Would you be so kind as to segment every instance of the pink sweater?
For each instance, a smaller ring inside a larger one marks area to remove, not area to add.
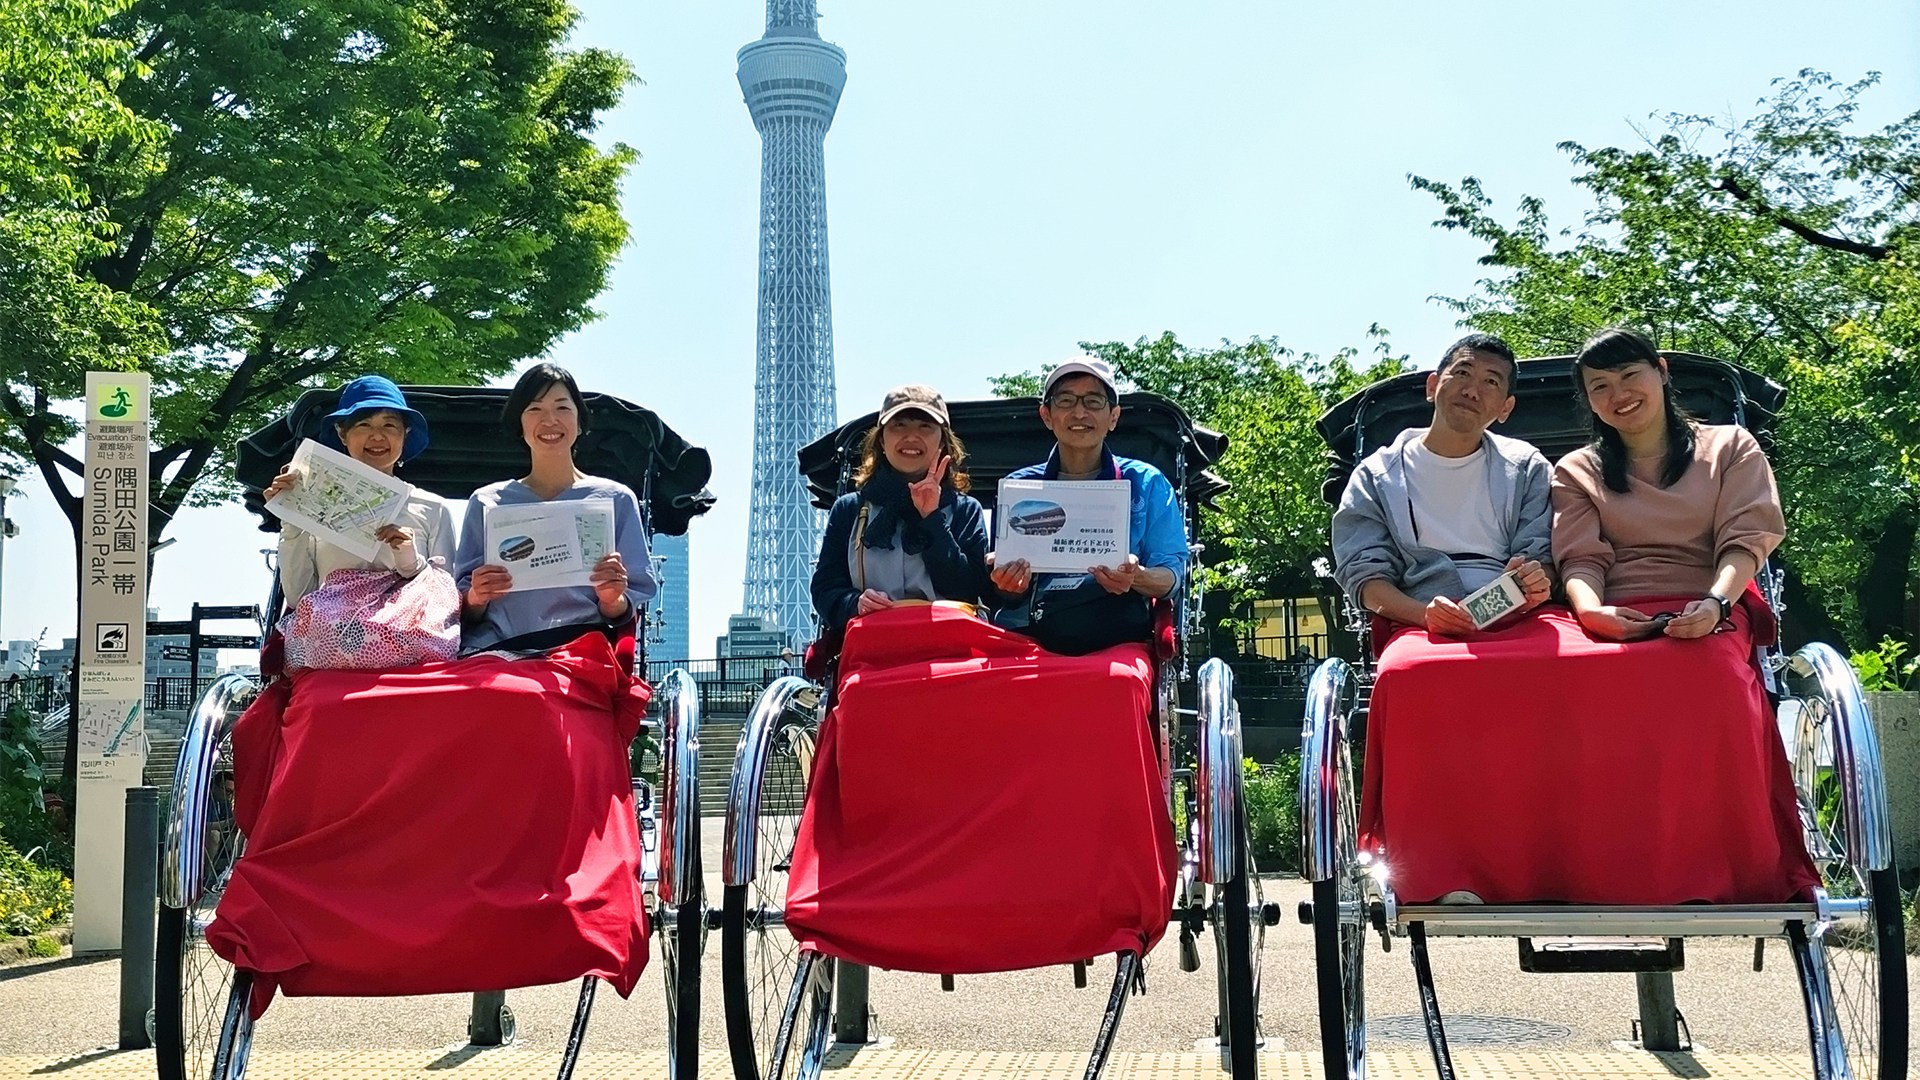
[[[1742,427],[1700,425],[1692,465],[1677,483],[1666,489],[1630,476],[1628,493],[1617,493],[1605,487],[1598,455],[1590,446],[1567,454],[1554,468],[1551,484],[1553,558],[1563,580],[1586,580],[1609,603],[1660,597],[1703,596],[1710,590],[1721,559],[1732,550],[1743,550],[1763,562],[1784,537],[1784,518],[1771,468],[1753,436]]]

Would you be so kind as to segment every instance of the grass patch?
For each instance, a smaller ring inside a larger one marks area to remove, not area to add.
[[[62,952],[62,946],[58,940],[50,936],[37,936],[28,940],[27,953],[32,958],[58,958]]]

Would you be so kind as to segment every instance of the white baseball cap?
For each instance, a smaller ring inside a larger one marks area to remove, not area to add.
[[[1050,396],[1055,385],[1065,379],[1077,375],[1091,375],[1105,385],[1110,398],[1117,400],[1118,395],[1112,367],[1108,362],[1094,357],[1085,357],[1064,363],[1053,369],[1046,378],[1041,396],[1045,398]]]

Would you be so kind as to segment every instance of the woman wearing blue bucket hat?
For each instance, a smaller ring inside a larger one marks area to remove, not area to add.
[[[370,561],[324,541],[289,524],[282,524],[277,570],[288,609],[324,582],[332,571],[343,569],[395,571],[405,578],[415,577],[437,557],[450,570],[454,560],[456,535],[452,515],[445,502],[415,486],[401,510],[375,534],[384,545]],[[424,416],[410,407],[397,385],[382,376],[362,376],[342,386],[336,409],[324,417],[315,440],[390,475],[398,464],[418,456],[429,444],[429,430]],[[289,464],[262,493],[269,500],[300,482],[300,475]]]

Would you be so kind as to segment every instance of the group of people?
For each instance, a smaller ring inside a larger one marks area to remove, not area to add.
[[[1114,565],[1094,564],[1081,573],[1035,573],[1024,559],[995,563],[981,504],[970,495],[964,445],[953,431],[943,396],[925,385],[905,385],[889,391],[860,451],[855,490],[839,498],[831,509],[810,592],[821,624],[830,634],[843,631],[852,619],[907,602],[958,602],[990,613],[996,623],[1028,634],[1052,652],[1082,654],[1129,641],[1145,641],[1152,630],[1151,601],[1172,593],[1186,574],[1189,552],[1186,528],[1170,482],[1153,464],[1113,454],[1105,445],[1121,414],[1114,374],[1107,362],[1090,357],[1061,364],[1046,375],[1038,415],[1057,440],[1046,461],[1012,472],[1008,478],[1061,481],[1126,480],[1130,496],[1128,553]]]
[[[447,621],[457,620],[461,651],[548,649],[592,631],[617,632],[628,626],[657,591],[641,509],[633,490],[617,481],[584,473],[575,466],[573,448],[588,424],[588,409],[573,376],[558,365],[541,362],[523,374],[509,394],[500,417],[504,435],[528,446],[531,467],[525,476],[481,487],[469,497],[457,542],[451,509],[435,495],[412,486],[402,508],[375,532],[381,546],[369,560],[282,522],[277,573],[288,610],[311,609],[322,590],[368,572],[412,580],[424,575],[446,576]],[[509,568],[487,557],[485,519],[489,507],[599,499],[611,504],[613,528],[610,551],[592,567],[589,586],[515,590]],[[387,475],[428,448],[430,435],[426,418],[408,404],[397,386],[383,377],[367,375],[343,386],[336,409],[324,419],[318,440]],[[302,482],[302,474],[289,464],[262,493],[269,500]]]
[[[1573,362],[1572,375],[1592,440],[1551,467],[1535,447],[1488,430],[1509,417],[1517,404],[1515,352],[1498,337],[1475,333],[1451,345],[1426,383],[1434,407],[1431,426],[1408,430],[1358,464],[1332,521],[1337,580],[1353,601],[1389,624],[1424,629],[1429,635],[1470,636],[1479,631],[1460,601],[1507,572],[1515,575],[1525,598],[1510,620],[1548,600],[1557,581],[1573,614],[1593,637],[1619,642],[1647,638],[1698,639],[1723,626],[1763,562],[1784,537],[1784,517],[1771,469],[1755,438],[1741,426],[1697,424],[1676,398],[1668,364],[1645,335],[1615,327],[1590,338]],[[1649,615],[1641,607],[1686,598],[1678,613]]]
[[[1525,598],[1511,619],[1546,602],[1558,587],[1580,624],[1598,639],[1699,638],[1724,625],[1742,592],[1784,534],[1784,520],[1770,467],[1753,436],[1738,426],[1699,425],[1681,409],[1665,359],[1644,335],[1615,327],[1587,341],[1571,371],[1592,441],[1551,467],[1535,447],[1488,430],[1514,412],[1517,363],[1513,349],[1493,335],[1472,334],[1451,345],[1426,381],[1433,422],[1405,432],[1357,465],[1332,520],[1336,577],[1352,600],[1389,624],[1459,637],[1478,632],[1461,600],[1507,573]],[[1022,559],[995,563],[982,505],[970,495],[966,453],[939,392],[916,384],[889,390],[860,451],[854,489],[833,505],[810,590],[822,628],[836,634],[860,616],[908,602],[961,602],[1061,653],[1081,653],[1149,636],[1151,601],[1179,588],[1190,560],[1186,526],[1169,480],[1149,463],[1115,455],[1105,445],[1122,414],[1111,365],[1090,357],[1064,363],[1047,374],[1038,412],[1056,442],[1047,460],[1009,474],[1011,479],[1126,480],[1131,494],[1128,555],[1078,574],[1034,573]],[[471,495],[457,542],[450,508],[419,488],[376,536],[384,546],[368,560],[283,524],[278,573],[289,609],[343,570],[448,574],[457,588],[462,650],[548,648],[590,629],[612,630],[630,622],[656,591],[642,510],[628,486],[578,470],[572,451],[588,420],[584,400],[568,371],[542,362],[520,377],[502,411],[503,434],[526,443],[531,463],[527,475],[483,487]],[[613,504],[613,549],[592,569],[590,587],[514,590],[511,572],[484,552],[485,514],[490,507],[588,498]],[[347,384],[318,437],[357,460],[389,474],[428,446],[428,423],[389,380],[370,375]],[[1677,614],[1647,615],[1636,601],[1694,596]],[[291,465],[263,493],[269,499],[301,482]]]

